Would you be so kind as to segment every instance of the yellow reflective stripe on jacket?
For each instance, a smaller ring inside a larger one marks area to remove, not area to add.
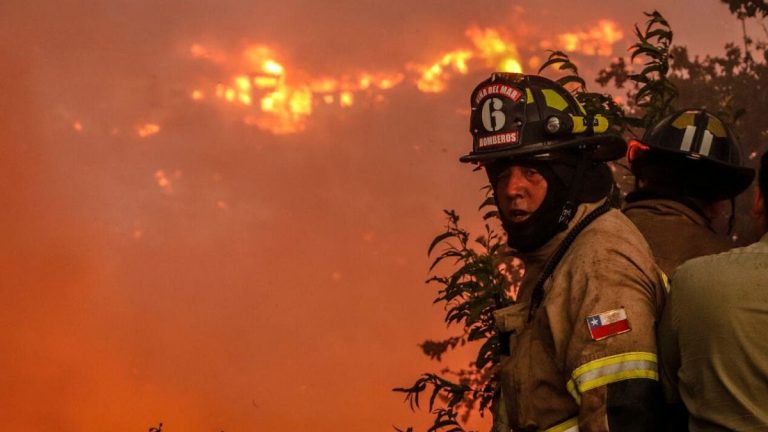
[[[661,271],[660,272],[664,287],[665,293],[669,294],[671,286],[669,278],[665,272]]]
[[[657,355],[653,353],[641,352],[632,352],[607,357],[592,361],[577,368],[572,372],[572,377],[567,384],[567,389],[577,402],[580,403],[580,395],[588,390],[615,382],[629,379],[640,378],[652,379],[658,381]]]
[[[572,418],[567,420],[566,421],[555,426],[547,429],[543,432],[579,432],[578,424],[578,420],[577,416]]]

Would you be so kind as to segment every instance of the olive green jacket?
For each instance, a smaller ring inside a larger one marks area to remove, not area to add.
[[[765,335],[768,330],[768,234],[759,242],[721,254],[702,257],[686,262],[672,275],[672,284],[659,331],[660,366],[667,402],[671,404],[684,403],[689,413],[689,426],[691,431],[747,431],[768,430],[768,339]]]

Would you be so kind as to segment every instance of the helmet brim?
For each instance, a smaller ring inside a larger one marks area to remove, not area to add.
[[[569,140],[559,141],[546,141],[538,143],[522,145],[516,148],[510,148],[494,151],[476,152],[460,157],[460,162],[467,163],[482,163],[504,158],[527,158],[533,156],[545,156],[549,153],[558,153],[582,146],[593,147],[592,160],[605,162],[619,159],[625,155],[627,146],[625,140],[618,135],[610,134],[601,134],[589,137],[580,137]]]
[[[689,181],[697,186],[698,191],[696,195],[700,198],[713,201],[733,198],[745,191],[752,183],[756,174],[754,169],[748,167],[733,165],[710,158],[700,157],[696,154],[654,148],[640,152],[631,163],[631,170],[637,176],[642,176],[645,166],[650,166],[656,163],[662,163],[678,166],[686,171]]]

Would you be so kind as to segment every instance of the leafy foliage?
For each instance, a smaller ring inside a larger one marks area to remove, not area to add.
[[[641,83],[622,58],[600,72],[597,81],[602,86],[612,84],[619,88],[630,87],[627,95],[629,110],[646,126],[668,111],[693,107],[707,109],[729,122],[740,139],[741,152],[748,165],[756,165],[756,156],[766,151],[765,141],[768,136],[768,126],[764,120],[768,114],[768,45],[764,42],[755,42],[745,34],[743,49],[734,43],[726,43],[724,53],[720,55],[709,55],[702,58],[691,56],[686,47],[663,44],[668,50],[668,54],[657,56],[658,62],[667,64],[651,72],[650,80],[661,80],[660,73],[664,73],[665,84],[657,84],[656,88],[663,92],[667,88],[676,90],[656,96],[656,102],[649,105],[640,106],[637,100],[638,90]],[[735,239],[742,245],[753,240],[748,216],[749,200],[746,193],[737,200]],[[746,7],[756,2],[742,1],[733,1]],[[738,17],[753,16],[753,9],[745,9],[748,13]],[[663,17],[657,18],[652,14],[652,21],[660,22]]]
[[[665,18],[657,10],[651,13],[646,13],[649,19],[643,32],[635,25],[635,34],[638,41],[630,47],[632,61],[641,56],[647,58],[642,71],[636,74],[630,74],[629,79],[637,83],[639,87],[633,98],[635,105],[643,111],[641,126],[645,128],[656,123],[672,111],[672,102],[678,95],[678,91],[668,76],[669,69],[670,51],[673,35],[671,28]]]
[[[478,209],[485,212],[484,232],[472,240],[471,234],[459,225],[460,216],[450,209],[445,211],[447,222],[444,232],[435,237],[427,250],[430,255],[436,254],[429,270],[434,271],[439,264],[447,260],[453,263],[453,271],[446,275],[433,275],[426,283],[439,285],[438,295],[434,302],[443,304],[446,311],[445,320],[447,324],[462,327],[463,334],[436,341],[430,339],[421,344],[422,351],[431,358],[439,361],[447,351],[474,341],[481,344],[475,359],[468,368],[455,371],[444,369],[441,375],[430,373],[423,374],[412,386],[393,389],[397,392],[405,393],[405,399],[413,410],[421,407],[420,395],[428,391],[430,395],[427,407],[434,416],[434,422],[429,431],[464,431],[460,422],[466,422],[471,412],[477,408],[482,414],[490,404],[495,391],[494,367],[499,361],[498,339],[492,315],[493,311],[509,304],[506,287],[518,282],[520,271],[499,272],[498,265],[503,255],[503,237],[492,228],[490,222],[497,217],[494,200],[488,194]]]
[[[758,14],[762,17],[768,16],[768,4],[763,0],[720,0],[724,3],[728,4],[730,11],[739,18],[752,18],[757,16]]]

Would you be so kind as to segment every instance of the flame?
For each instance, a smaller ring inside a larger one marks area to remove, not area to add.
[[[523,72],[515,44],[501,33],[500,29],[471,27],[465,33],[475,47],[454,50],[443,54],[440,59],[430,65],[422,65],[414,64],[410,65],[411,69],[417,71],[420,75],[416,82],[417,88],[424,92],[431,93],[442,92],[447,88],[447,82],[457,74],[464,75],[469,72],[469,62],[476,59],[481,60],[485,67],[498,71],[513,72]]]
[[[466,34],[472,41],[479,53],[480,57],[485,60],[486,65],[500,71],[507,72],[514,72],[518,73],[522,72],[522,67],[519,61],[520,57],[513,42],[506,40],[501,34],[499,30],[489,28],[483,29],[477,27],[473,27],[467,30]]]
[[[362,72],[356,75],[348,75],[340,77],[313,77],[309,79],[302,79],[301,74],[297,74],[298,78],[289,75],[288,69],[272,49],[266,46],[255,44],[245,48],[241,54],[242,64],[243,72],[233,75],[229,80],[215,84],[213,93],[218,100],[247,108],[243,118],[245,124],[252,125],[275,134],[285,134],[301,132],[305,129],[307,120],[321,102],[327,105],[337,103],[342,107],[351,107],[357,99],[356,93],[388,90],[398,85],[406,78],[403,73],[378,73]],[[212,51],[199,44],[194,44],[191,49],[196,58],[206,60],[220,58],[210,54]],[[192,92],[193,100],[203,100],[203,90],[198,89]]]
[[[146,138],[150,136],[154,135],[160,132],[160,125],[153,123],[147,123],[137,127],[136,131],[140,138]]]
[[[475,70],[491,70],[522,73],[524,64],[533,70],[542,60],[534,55],[524,63],[512,38],[501,28],[472,26],[465,31],[466,45],[442,51],[432,61],[406,64],[403,71],[383,72],[360,71],[354,74],[344,74],[337,76],[318,75],[295,69],[271,47],[261,44],[249,44],[238,54],[224,53],[198,43],[192,44],[189,50],[194,59],[216,63],[225,75],[221,80],[193,90],[190,94],[195,102],[206,99],[237,107],[240,111],[243,122],[274,134],[298,133],[306,129],[308,120],[317,110],[329,107],[350,108],[362,102],[382,103],[385,99],[384,93],[403,83],[407,79],[413,82],[419,91],[427,93],[444,92],[451,80]],[[585,30],[563,33],[550,40],[540,42],[542,48],[557,48],[588,55],[611,56],[614,44],[624,36],[615,21],[603,19]]]
[[[72,126],[74,130],[78,132],[82,132],[83,131],[83,127],[81,122],[79,121],[75,121]]]
[[[382,93],[399,85],[406,79],[406,74],[401,72],[384,73],[363,71],[353,75],[331,76],[313,76],[299,72],[294,74],[270,47],[259,44],[251,44],[241,52],[239,63],[228,64],[228,69],[242,70],[227,79],[212,85],[210,90],[196,89],[191,92],[192,100],[203,101],[205,94],[215,95],[215,99],[225,103],[240,106],[244,109],[243,120],[245,124],[252,125],[275,134],[288,134],[304,131],[308,119],[320,105],[336,105],[342,108],[352,107],[362,99],[380,103],[385,99]],[[471,59],[480,59],[487,66],[498,70],[520,72],[522,68],[514,44],[502,36],[500,30],[473,28],[467,30],[467,35],[472,41],[474,48],[463,48],[443,53],[437,61],[428,65],[406,65],[407,69],[417,71],[416,85],[419,90],[425,92],[443,92],[452,76],[469,72]],[[224,54],[200,44],[194,44],[189,48],[193,58],[217,63],[238,57]]]
[[[576,52],[587,55],[594,56],[611,56],[613,53],[613,44],[623,38],[623,33],[619,28],[617,23],[613,21],[604,19],[599,21],[596,25],[585,31],[573,32],[565,33],[558,35],[558,46],[562,49],[568,52]],[[548,42],[541,46],[548,45]]]
[[[444,91],[447,85],[447,81],[453,76],[452,72],[458,73],[462,75],[468,73],[467,61],[473,57],[473,53],[468,50],[456,50],[444,54],[438,61],[428,66],[412,65],[412,69],[416,70],[421,74],[416,83],[418,89],[423,92],[432,93]]]
[[[284,67],[280,64],[272,60],[267,60],[262,64],[262,69],[265,73],[278,76],[284,74]]]
[[[340,96],[340,106],[345,107],[349,107],[353,105],[354,101],[354,95],[350,92],[342,92]]]

